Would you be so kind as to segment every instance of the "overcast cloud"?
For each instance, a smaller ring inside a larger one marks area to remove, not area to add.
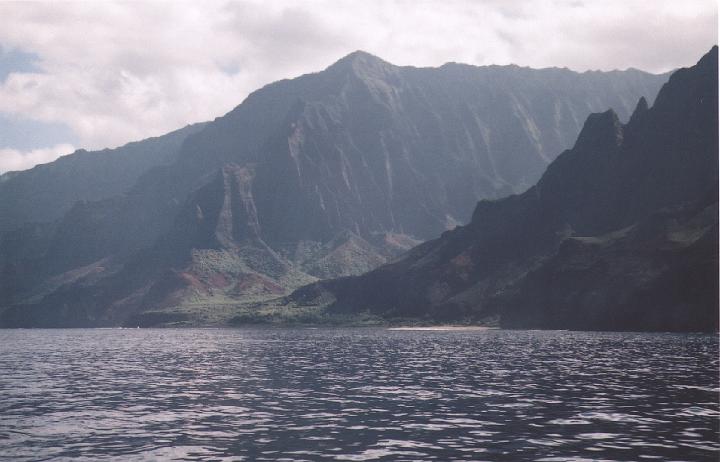
[[[259,1],[251,0],[234,2],[156,2],[0,3],[0,46],[18,56],[33,56],[32,67],[25,63],[2,73],[4,80],[0,80],[0,116],[67,127],[74,137],[28,151],[0,144],[0,172],[46,162],[77,147],[92,149],[112,147],[220,116],[241,102],[248,93],[272,81],[321,70],[349,52],[360,48],[398,65],[435,66],[451,61],[481,65],[514,63],[534,67],[560,66],[578,70],[639,68],[657,73],[692,64],[717,41],[717,4],[715,0],[593,0],[489,0],[387,1],[375,0]]]

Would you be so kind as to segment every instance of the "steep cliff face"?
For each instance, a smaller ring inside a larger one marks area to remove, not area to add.
[[[576,73],[565,69],[536,70],[514,66],[475,67],[450,63],[435,70],[394,66],[366,53],[355,52],[321,72],[272,84],[254,93],[232,111],[187,137],[171,161],[141,175],[130,190],[98,201],[79,201],[55,222],[32,233],[9,233],[1,246],[0,265],[10,281],[0,293],[0,306],[14,305],[6,319],[26,319],[28,326],[40,319],[66,319],[53,311],[57,305],[86,308],[69,317],[79,323],[112,324],[137,311],[192,303],[207,306],[230,305],[282,293],[319,278],[356,275],[380,265],[417,243],[468,221],[473,205],[480,200],[522,191],[532,184],[557,152],[571,144],[588,113],[614,106],[625,120],[640,95],[652,99],[665,78],[637,71]],[[34,248],[31,258],[13,248]]]
[[[661,90],[654,106],[648,109],[646,101],[641,100],[627,125],[622,125],[613,111],[590,115],[573,149],[564,152],[550,165],[538,184],[522,194],[495,201],[481,201],[476,207],[471,223],[415,248],[399,260],[360,277],[321,282],[295,291],[289,300],[301,304],[334,298],[333,310],[342,311],[370,310],[388,317],[426,317],[433,320],[481,320],[499,314],[505,326],[590,329],[713,330],[717,328],[717,209],[718,163],[717,46],[692,68],[678,70]]]
[[[451,64],[438,69],[398,68],[364,53],[353,53],[323,72],[322,91],[305,88],[285,120],[282,134],[266,145],[257,169],[256,195],[261,222],[267,223],[267,241],[280,242],[302,238],[324,240],[345,228],[361,235],[392,231],[427,239],[469,219],[469,213],[477,199],[499,197],[512,192],[521,192],[535,182],[554,155],[570,145],[580,128],[582,119],[595,108],[605,109],[617,100],[598,102],[596,97],[607,88],[598,76],[551,69],[538,71],[513,67],[479,68]],[[626,119],[636,99],[619,104]],[[650,94],[653,90],[634,87],[639,94]]]
[[[176,163],[146,174],[125,197],[117,197],[103,206],[111,220],[127,223],[133,230],[120,237],[119,248],[137,250],[168,232],[176,215],[191,191],[201,186],[227,162],[255,168],[253,187],[259,218],[269,243],[281,245],[300,240],[325,241],[345,229],[367,237],[373,233],[396,232],[425,240],[469,219],[469,213],[478,199],[494,198],[521,191],[533,184],[556,153],[571,145],[588,113],[616,106],[622,119],[626,119],[639,96],[653,97],[666,78],[635,71],[581,74],[561,69],[536,70],[511,66],[477,67],[451,64],[435,69],[397,67],[365,53],[357,51],[322,72],[272,84],[250,95],[240,106],[185,141]],[[75,214],[71,224],[81,230],[101,218],[89,207],[86,218]],[[108,240],[116,239],[109,224]]]

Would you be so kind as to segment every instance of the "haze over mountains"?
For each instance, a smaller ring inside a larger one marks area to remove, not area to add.
[[[320,282],[294,292],[288,301],[297,305],[326,304],[334,312],[371,312],[389,318],[484,322],[496,317],[504,327],[598,330],[642,330],[715,331],[718,326],[718,52],[716,46],[693,67],[674,72],[651,108],[641,98],[628,123],[623,125],[613,110],[589,116],[573,148],[562,153],[548,168],[540,181],[526,192],[498,200],[482,200],[476,207],[471,222],[417,247],[396,261],[359,277]]]
[[[195,124],[162,136],[128,144],[116,149],[91,152],[80,150],[47,164],[39,165],[27,171],[6,173],[0,176],[0,235],[28,222],[49,222],[60,218],[79,200],[100,200],[124,193],[133,186],[139,177],[154,167],[173,162],[183,142],[187,136],[200,130],[205,124]]]
[[[355,52],[321,72],[271,84],[249,96],[239,107],[214,121],[103,154],[79,152],[48,165],[0,177],[0,266],[3,276],[0,297],[4,325],[120,325],[139,312],[173,308],[199,322],[214,323],[237,305],[282,295],[315,279],[361,274],[419,243],[467,221],[477,201],[521,192],[534,184],[554,157],[572,144],[588,114],[613,108],[626,121],[640,96],[651,101],[666,78],[638,71],[577,73],[564,69],[536,70],[514,66],[476,67],[451,63],[436,69],[394,66],[366,53]]]

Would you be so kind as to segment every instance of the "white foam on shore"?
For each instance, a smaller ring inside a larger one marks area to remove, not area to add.
[[[480,326],[409,326],[407,327],[393,327],[386,329],[393,331],[480,331],[498,329],[494,327]]]

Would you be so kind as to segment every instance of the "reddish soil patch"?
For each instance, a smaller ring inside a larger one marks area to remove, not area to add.
[[[249,292],[275,294],[280,295],[285,292],[284,288],[272,280],[256,274],[243,274],[238,277],[236,284],[233,290],[233,294],[240,294]]]

